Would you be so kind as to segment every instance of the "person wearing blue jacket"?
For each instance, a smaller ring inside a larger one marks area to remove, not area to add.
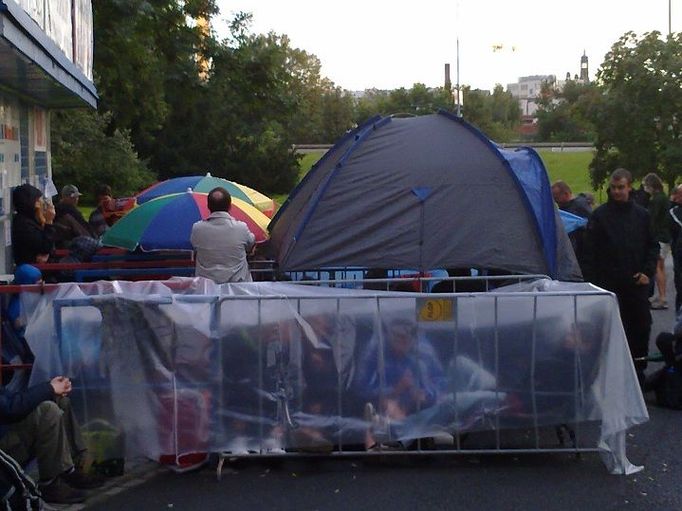
[[[78,427],[67,396],[73,387],[68,377],[58,376],[47,382],[41,383],[22,391],[12,391],[0,386],[0,449],[14,458],[19,464],[24,465],[32,458],[37,458],[39,477],[39,485],[44,501],[54,503],[81,503],[88,495],[81,490],[99,486],[101,481],[88,476],[75,466],[74,459],[79,460],[85,450]]]

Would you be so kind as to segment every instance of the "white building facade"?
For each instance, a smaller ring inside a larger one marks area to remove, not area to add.
[[[12,273],[11,240],[11,190],[19,184],[30,183],[44,191],[51,179],[50,114],[51,109],[88,107],[96,108],[98,96],[92,80],[93,54],[92,0],[0,0],[0,232],[3,242],[0,252],[0,273]]]

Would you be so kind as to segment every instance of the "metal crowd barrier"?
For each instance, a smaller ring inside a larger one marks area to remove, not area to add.
[[[256,456],[293,456],[318,452],[338,456],[522,453],[580,453],[597,451],[597,421],[590,389],[603,377],[601,364],[608,342],[602,333],[612,307],[612,296],[604,291],[411,294],[366,292],[325,297],[285,283],[286,289],[268,296],[174,294],[170,298],[104,295],[54,300],[54,324],[64,367],[71,370],[82,411],[104,395],[113,404],[101,417],[81,417],[86,422],[97,418],[120,424],[135,446],[152,446],[146,455],[183,455],[199,452],[220,452],[221,466],[225,458]],[[104,357],[107,367],[105,374],[95,373],[77,354],[91,349],[77,308],[94,307],[102,315],[97,364]],[[126,430],[125,418],[156,427],[146,431],[134,427]],[[435,447],[430,438],[452,437],[449,445]],[[144,354],[144,361],[129,357],[131,352]],[[407,394],[395,389],[406,381]],[[125,325],[126,318],[134,318],[135,325]],[[400,355],[400,342],[409,347]],[[486,280],[510,280],[501,276]]]

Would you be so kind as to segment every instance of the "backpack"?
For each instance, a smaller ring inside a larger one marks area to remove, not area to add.
[[[39,511],[44,509],[43,502],[40,492],[35,482],[25,473],[21,466],[10,456],[0,449],[0,505],[2,509],[9,511],[27,510],[32,511]]]
[[[678,367],[672,366],[663,369],[660,379],[655,389],[656,401],[659,406],[667,408],[682,410],[682,369]]]

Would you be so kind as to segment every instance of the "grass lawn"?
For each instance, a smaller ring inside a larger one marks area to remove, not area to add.
[[[547,150],[538,151],[548,171],[550,182],[560,179],[566,181],[575,193],[584,192],[594,192],[596,203],[601,203],[605,198],[604,192],[592,190],[589,177],[588,166],[592,158],[593,152],[563,152]],[[303,154],[300,164],[299,181],[322,156],[324,151]],[[287,198],[289,194],[276,194],[271,197],[281,206]],[[79,206],[85,217],[85,219],[95,207]]]
[[[538,151],[547,169],[549,175],[550,183],[560,179],[564,180],[571,188],[575,194],[582,192],[589,192],[594,193],[596,203],[601,203],[607,198],[603,189],[594,191],[590,182],[589,169],[588,168],[593,156],[593,152],[565,152],[546,150]]]

